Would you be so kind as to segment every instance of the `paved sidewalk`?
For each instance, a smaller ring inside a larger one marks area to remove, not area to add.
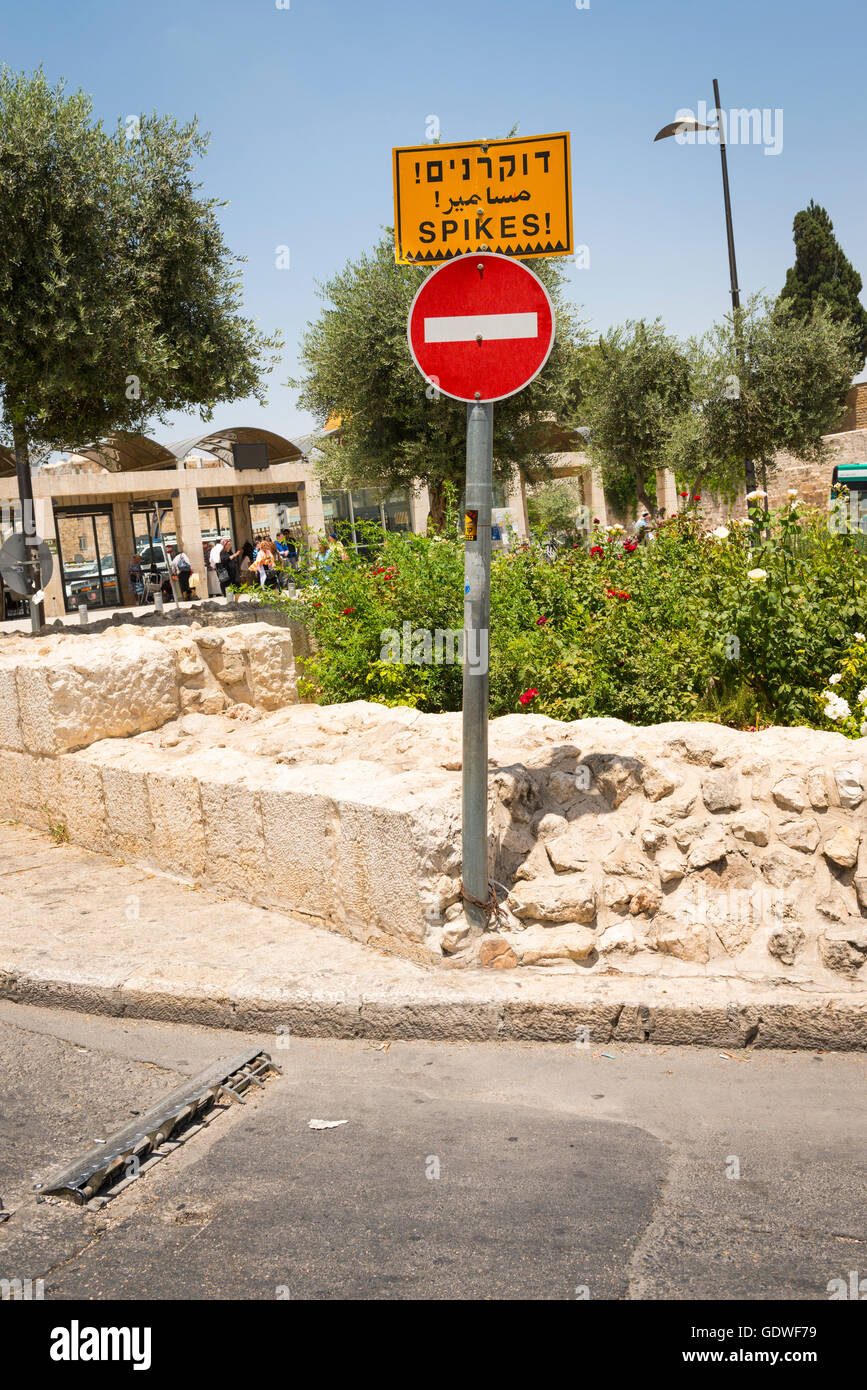
[[[45,833],[9,823],[0,825],[0,998],[109,1015],[166,1020],[245,1030],[287,1030],[299,1036],[556,1041],[587,1038],[591,1045],[618,1042],[867,1050],[867,1000],[792,987],[762,988],[734,980],[595,977],[528,970],[512,972],[428,968],[397,958],[290,917],[195,888],[169,876],[65,844],[57,844]]]

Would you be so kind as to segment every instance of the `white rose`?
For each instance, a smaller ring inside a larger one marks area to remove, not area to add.
[[[746,500],[749,502],[757,500],[761,498],[767,498],[767,492],[761,489],[757,489],[746,495]]]
[[[712,534],[721,541],[726,539],[730,533],[727,527],[721,525],[714,529]]]
[[[857,699],[858,698],[859,703],[863,704],[867,703],[867,686],[859,692]]]
[[[865,642],[865,634],[858,632],[854,632],[854,640],[858,642]]]
[[[832,685],[838,684],[842,678],[842,675],[839,673],[835,673],[829,677],[829,684]]]
[[[752,582],[760,582],[764,580],[768,577],[767,572],[763,569],[758,568],[748,571],[747,578]]]

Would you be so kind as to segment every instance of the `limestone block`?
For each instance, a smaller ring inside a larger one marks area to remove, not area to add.
[[[154,858],[161,867],[199,879],[204,877],[208,860],[199,784],[194,776],[159,772],[151,770],[147,775]]]
[[[544,880],[540,879],[518,883],[509,895],[508,904],[517,918],[556,922],[574,921],[583,924],[592,922],[596,914],[596,891],[589,877],[581,875],[571,875],[558,879]]]
[[[210,775],[200,779],[200,792],[206,853],[206,874],[209,879],[247,897],[260,897],[267,881],[265,848],[258,791],[231,777],[221,781]]]
[[[55,760],[56,794],[53,804],[49,803],[52,810],[62,820],[74,842],[96,852],[106,852],[109,848],[109,841],[101,769],[88,761],[86,754],[82,757],[71,755]]]
[[[818,846],[821,837],[818,825],[814,818],[805,816],[798,819],[781,822],[777,829],[777,834],[784,844],[793,849],[805,854],[812,854]]]
[[[145,771],[117,761],[103,765],[101,769],[106,817],[109,849],[111,853],[125,857],[149,858],[152,851],[152,835],[151,808]]]
[[[642,767],[641,778],[644,791],[650,801],[657,802],[673,793],[681,783],[674,771],[668,765],[661,763],[647,763]]]
[[[750,809],[733,818],[729,823],[732,832],[735,838],[759,846],[767,846],[769,842],[770,820],[764,813],[756,809]]]
[[[715,813],[726,811],[737,810],[741,804],[741,798],[736,776],[730,772],[719,772],[705,776],[701,783],[702,797],[708,810]]]
[[[20,722],[19,704],[15,668],[0,667],[0,749],[20,752],[24,750],[24,744]]]
[[[144,638],[128,638],[110,644],[99,640],[66,638],[71,646],[58,649],[45,664],[30,670],[24,663],[17,669],[17,684],[24,746],[31,752],[54,755],[82,748],[102,738],[125,736],[156,728],[176,716],[179,706],[174,660],[159,644]]]
[[[685,864],[681,857],[674,849],[668,848],[659,853],[656,858],[656,866],[659,874],[660,880],[663,885],[677,881],[683,877],[685,870]]]
[[[522,966],[545,966],[567,961],[578,962],[590,962],[596,957],[596,939],[594,933],[586,926],[574,923],[558,927],[531,929],[510,938],[514,950],[519,957]]]
[[[809,800],[813,809],[818,810],[827,809],[829,802],[825,771],[821,768],[814,768],[809,770],[806,776],[806,784]]]
[[[30,825],[38,825],[43,823],[39,810],[41,799],[41,791],[36,770],[37,759],[26,753],[4,751],[0,760],[0,818],[21,821]],[[34,795],[34,782],[36,782],[36,795]]]
[[[796,776],[787,776],[779,781],[772,789],[772,796],[775,803],[782,809],[798,813],[805,811],[810,804],[809,796],[803,779]]]
[[[834,778],[841,806],[851,809],[857,808],[863,800],[864,793],[860,766],[856,763],[845,764],[834,767]]]
[[[856,979],[867,958],[867,930],[861,921],[849,927],[830,928],[819,935],[819,946],[823,962],[827,968],[841,974],[848,979]]]
[[[858,859],[858,853],[861,835],[854,827],[847,825],[839,825],[835,829],[833,834],[824,841],[822,851],[826,858],[840,867],[849,868],[854,867]]]
[[[336,892],[345,912],[346,925],[357,935],[368,925],[397,940],[412,943],[423,943],[427,929],[418,888],[423,863],[424,833],[422,825],[407,809],[400,809],[393,804],[364,804],[341,797],[336,802],[340,829],[335,842]]]
[[[671,955],[681,960],[701,964],[707,963],[709,959],[709,932],[707,926],[699,922],[681,921],[667,914],[657,917],[652,934],[648,941],[650,948],[665,954]]]
[[[287,632],[270,630],[263,625],[251,625],[246,631],[246,653],[248,669],[248,682],[254,704],[264,709],[276,709],[297,701],[297,684],[293,649],[291,638]]]
[[[497,934],[482,936],[479,944],[478,963],[481,967],[500,970],[515,968],[518,964],[518,957],[515,952],[504,937]]]
[[[590,770],[592,776],[607,801],[616,807],[634,793],[642,790],[641,776],[643,764],[635,758],[611,753],[590,753],[583,759],[584,763]]]
[[[634,927],[625,921],[611,925],[602,932],[597,941],[597,949],[602,954],[611,954],[620,953],[631,956],[639,950],[639,945]]]

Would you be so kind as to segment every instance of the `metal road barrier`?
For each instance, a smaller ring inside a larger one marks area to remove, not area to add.
[[[228,1059],[221,1059],[174,1089],[162,1100],[70,1164],[56,1171],[43,1183],[35,1184],[34,1188],[40,1195],[67,1198],[79,1204],[89,1201],[102,1187],[118,1178],[126,1165],[128,1180],[138,1175],[143,1161],[153,1155],[171,1136],[208,1111],[223,1093],[242,1103],[244,1092],[255,1086],[264,1086],[264,1077],[271,1072],[281,1072],[268,1053],[258,1049],[253,1049]],[[132,1160],[135,1172],[127,1171]]]

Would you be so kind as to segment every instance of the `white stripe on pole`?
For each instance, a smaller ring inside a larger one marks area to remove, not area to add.
[[[536,312],[521,313],[481,314],[461,316],[425,317],[425,342],[455,342],[476,340],[479,335],[485,340],[525,339],[538,337],[538,321]]]

